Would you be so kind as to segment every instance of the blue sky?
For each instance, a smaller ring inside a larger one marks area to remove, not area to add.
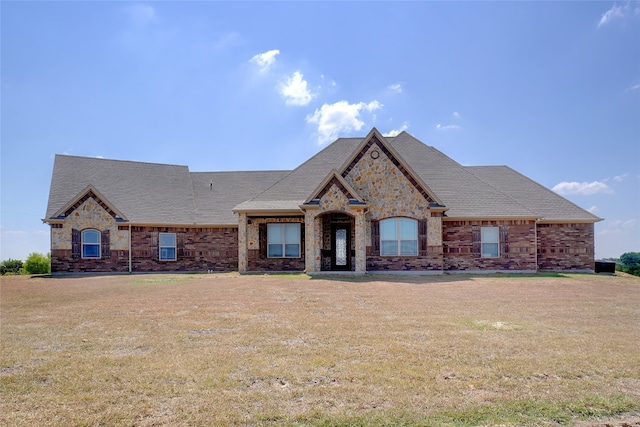
[[[1,2],[1,174],[0,259],[25,259],[29,251],[48,252],[49,230],[43,223],[55,153],[188,165],[192,171],[274,169],[293,169],[338,136],[364,136],[374,126],[385,135],[405,130],[465,165],[506,164],[606,220],[596,224],[596,257],[616,257],[627,251],[640,251],[640,2],[38,2]]]

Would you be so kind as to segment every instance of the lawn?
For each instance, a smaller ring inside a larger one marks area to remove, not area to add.
[[[135,426],[256,425],[367,426],[381,425],[468,426],[573,425],[640,411],[640,277],[599,275],[463,276],[351,276],[312,278],[298,276],[209,275],[135,275],[51,278],[1,277],[0,424],[14,426]]]

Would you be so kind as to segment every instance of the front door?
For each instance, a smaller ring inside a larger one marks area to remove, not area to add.
[[[334,224],[332,227],[332,254],[331,256],[332,270],[351,270],[351,243],[350,241],[351,231],[349,224]]]

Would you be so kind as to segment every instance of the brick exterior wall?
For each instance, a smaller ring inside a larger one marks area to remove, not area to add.
[[[132,227],[132,264],[133,272],[159,272],[178,271],[201,272],[214,271],[219,272],[236,271],[238,267],[238,228],[193,228],[171,227]],[[177,261],[158,261],[154,248],[156,236],[159,232],[176,233],[177,245]]]
[[[531,220],[495,220],[493,221],[443,221],[443,243],[444,271],[469,270],[536,270],[535,222]],[[500,244],[500,256],[496,258],[482,258],[477,243],[474,248],[474,227],[478,228],[484,226],[497,226],[503,230],[503,240]]]
[[[421,254],[418,256],[375,256],[371,254],[371,247],[367,247],[367,271],[441,271],[443,268],[443,260],[441,247],[433,246],[427,249],[426,254]]]
[[[132,272],[201,272],[214,271],[219,272],[236,271],[238,267],[238,228],[195,228],[173,227],[134,227],[132,229]],[[71,249],[52,249],[51,254],[52,273],[114,272],[129,272],[129,250],[111,250],[109,256],[98,259],[91,259],[73,258]],[[177,261],[160,261],[154,248],[154,242],[159,232],[176,233],[177,246]]]
[[[540,270],[556,270],[560,271],[573,270],[581,270],[593,271],[595,266],[594,257],[594,223],[587,224],[538,224],[537,234],[539,243],[538,254],[538,266]]]
[[[82,273],[86,272],[90,273],[99,272],[128,272],[128,250],[110,250],[110,258],[92,259],[72,258],[72,249],[51,249],[51,268],[52,274],[73,273]]]

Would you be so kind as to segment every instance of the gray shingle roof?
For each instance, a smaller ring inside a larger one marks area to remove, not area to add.
[[[132,223],[146,224],[205,225],[226,225],[237,224],[237,217],[232,211],[252,211],[289,212],[297,210],[331,171],[340,169],[365,138],[340,138],[292,171],[196,172],[190,172],[187,166],[170,165],[58,155],[55,160],[46,218],[51,218],[90,185],[100,193]],[[397,136],[384,139],[440,200],[447,207],[446,216],[450,218],[540,218],[547,221],[560,221],[569,220],[593,222],[600,219],[507,166],[462,166],[436,149],[421,142],[405,131]]]
[[[357,147],[363,138],[340,138],[328,146],[286,175],[278,182],[254,198],[236,206],[236,210],[242,211],[263,210],[293,210],[298,209],[329,173],[334,169],[338,169]]]
[[[474,166],[465,168],[485,182],[498,188],[515,200],[531,209],[541,221],[561,221],[568,220],[594,222],[602,219],[581,208],[563,197],[507,166]]]
[[[195,201],[188,167],[184,166],[136,162],[61,155],[56,155],[54,165],[47,210],[47,218],[51,218],[60,209],[71,200],[79,196],[82,191],[89,186],[93,186],[131,222],[150,224],[193,224],[195,220]]]
[[[244,171],[240,172],[192,172],[191,175],[196,205],[196,214],[199,224],[224,224],[229,225],[238,223],[238,217],[232,210],[234,206],[260,193],[286,175],[289,171]]]
[[[438,196],[447,208],[446,216],[452,218],[522,217],[535,218],[535,213],[522,204],[494,186],[489,185],[471,173],[464,167],[436,149],[421,142],[406,132],[402,132],[390,142],[396,150],[422,179]]]
[[[73,199],[83,196],[82,192],[91,185],[132,223],[143,224],[204,225],[226,225],[237,224],[237,216],[231,211],[235,205],[258,194],[284,176],[287,171],[211,172],[190,172],[187,166],[148,163],[62,155],[56,155],[51,184],[46,218],[51,218]]]

